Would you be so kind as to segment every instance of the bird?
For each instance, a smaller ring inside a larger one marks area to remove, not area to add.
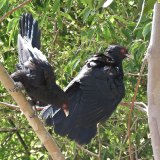
[[[65,93],[67,94],[68,100],[69,116],[68,114],[67,118],[62,110],[52,105],[49,105],[44,108],[41,114],[42,120],[43,118],[47,126],[54,126],[54,132],[61,136],[65,136],[79,144],[82,145],[88,144],[95,136],[97,132],[97,124],[105,121],[110,117],[117,107],[117,106],[125,95],[125,88],[123,80],[123,75],[124,77],[122,62],[125,58],[130,56],[126,48],[119,45],[111,45],[102,53],[94,54],[92,57],[88,59],[77,76],[71,81],[65,89]]]
[[[11,77],[14,81],[16,86],[14,92],[16,89],[17,85],[20,86],[19,83],[22,84],[23,88],[24,88],[28,95],[32,100],[34,105],[35,104],[40,101],[43,105],[47,105],[51,104],[63,109],[67,111],[67,107],[68,99],[66,94],[56,83],[56,77],[55,75],[52,67],[48,61],[46,57],[40,50],[41,42],[40,40],[41,36],[41,32],[38,26],[38,24],[37,20],[33,19],[32,13],[31,15],[27,13],[22,15],[19,21],[19,25],[18,44],[18,53],[19,61],[17,65],[16,66],[17,70],[13,73],[12,72]]]

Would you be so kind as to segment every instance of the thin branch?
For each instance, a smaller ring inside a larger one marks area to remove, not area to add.
[[[50,134],[48,133],[43,124],[35,114],[33,110],[31,105],[28,102],[24,96],[20,91],[15,92],[11,91],[15,88],[14,83],[5,69],[0,62],[0,81],[1,81],[3,85],[11,95],[17,103],[20,108],[26,117],[30,125],[33,129],[43,144],[46,148],[53,159],[57,160],[64,160],[64,156],[63,156],[55,142],[52,138]]]
[[[20,134],[18,130],[15,131],[15,132],[18,138],[25,150],[27,156],[28,155],[29,157],[30,153],[28,150],[28,147],[23,139]],[[16,126],[10,117],[9,119],[8,117],[8,120],[12,127],[16,128]]]
[[[13,135],[11,131],[7,136],[6,138],[3,138],[2,142],[1,140],[1,145],[0,145],[2,149],[3,145],[5,148],[5,145],[9,142]]]
[[[134,106],[134,102],[135,103],[138,92],[139,87],[141,79],[141,76],[147,63],[147,58],[145,57],[141,67],[138,79],[136,85],[133,98],[132,97],[132,102],[130,106],[130,109],[128,121],[128,132],[127,136],[128,134],[129,146],[129,151],[130,159],[132,160],[132,151],[131,142],[131,138],[130,134],[131,132],[130,128],[131,124],[131,119]]]
[[[0,132],[15,132],[23,129],[25,128],[0,128]]]
[[[98,138],[99,148],[98,155],[98,159],[101,160],[101,153],[102,147],[100,135],[100,123],[97,124]]]
[[[141,13],[138,21],[135,28],[134,28],[133,32],[137,29],[138,25],[139,25],[142,18],[145,6],[145,0],[143,0]]]
[[[140,118],[137,117],[130,128],[130,130],[132,130],[134,126],[134,125],[138,120]],[[130,135],[127,134],[124,139],[123,144],[126,143],[126,142],[129,137],[128,136]],[[122,150],[122,148],[120,151],[118,160],[121,160]],[[130,153],[129,151],[129,155],[130,157]],[[131,154],[132,156],[132,153]]]
[[[11,104],[4,102],[0,102],[0,107],[6,107],[13,110],[20,111],[20,109],[17,105]],[[36,111],[42,111],[44,107],[41,107],[37,106],[35,107]]]
[[[52,43],[55,47],[55,43],[56,44],[59,33],[59,30],[57,26],[57,22],[55,20],[54,22],[53,32],[54,38]],[[52,63],[52,57],[54,56],[55,52],[55,50],[53,50],[52,53],[49,54],[49,58],[48,58],[50,63]]]
[[[137,149],[135,149],[135,151],[131,154],[135,154],[135,152],[139,152],[139,151],[143,150],[143,148],[151,141],[149,140],[147,141],[141,146]],[[126,160],[127,156],[128,157],[130,156],[129,155],[121,157],[121,160],[124,159]]]
[[[138,110],[143,112],[146,113],[147,113],[147,109],[142,107],[138,105],[133,106]]]
[[[139,77],[139,73],[126,73],[123,75],[128,76],[132,76]],[[145,77],[149,74],[142,74],[141,77]]]
[[[134,102],[134,108],[136,108],[136,109],[145,113],[147,113],[147,105],[142,102]],[[121,102],[120,105],[128,107],[130,107],[132,102]]]
[[[81,146],[82,145],[77,144],[77,147],[83,151],[87,154],[92,156],[98,159],[99,157],[100,156],[88,150]]]
[[[24,2],[18,6],[9,11],[0,18],[0,23],[7,17],[17,10],[21,8],[32,1],[33,0],[28,0]]]
[[[19,107],[13,104],[6,103],[4,102],[0,102],[0,106],[3,107],[5,107],[10,108],[10,109],[19,111],[21,109]]]

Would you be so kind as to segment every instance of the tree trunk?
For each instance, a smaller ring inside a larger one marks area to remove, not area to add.
[[[148,119],[150,131],[152,147],[153,149],[154,159],[156,160],[160,160],[160,4],[156,3],[154,7],[154,11],[152,29],[150,43],[148,49],[147,57],[148,61],[148,83],[147,87],[148,97]]]

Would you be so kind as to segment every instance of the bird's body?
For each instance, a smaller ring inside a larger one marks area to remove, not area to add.
[[[69,116],[65,117],[64,113],[59,109],[55,114],[55,107],[53,106],[47,107],[47,109],[43,111],[42,116],[46,121],[47,125],[54,125],[55,132],[62,136],[66,136],[72,140],[74,140],[80,144],[85,144],[89,143],[96,133],[97,129],[97,123],[104,121],[109,118],[125,94],[125,89],[123,81],[123,76],[122,61],[126,56],[127,52],[124,48],[119,46],[113,45],[106,50],[104,54],[95,55],[88,60],[78,75],[70,82],[65,91],[67,95],[69,102]]]
[[[39,30],[37,21],[33,19],[32,15],[28,14],[24,14],[20,20],[20,31],[18,35],[18,47],[19,63],[17,66],[17,71],[11,75],[12,79],[16,82],[21,82],[26,91],[31,98],[35,101],[39,101],[45,104],[50,104],[54,105],[58,107],[63,107],[64,103],[66,105],[68,100],[66,95],[62,89],[56,84],[55,80],[55,76],[53,70],[51,66],[45,57],[40,50],[40,30]]]

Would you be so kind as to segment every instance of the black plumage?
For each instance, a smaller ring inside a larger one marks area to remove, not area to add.
[[[65,91],[68,97],[69,101],[69,113],[70,113],[68,117],[66,117],[61,109],[57,110],[54,106],[49,106],[43,110],[42,114],[42,118],[46,120],[46,124],[55,126],[54,127],[55,132],[62,136],[66,136],[72,140],[74,140],[80,144],[86,144],[90,142],[92,138],[96,135],[97,129],[97,123],[107,120],[111,115],[121,100],[125,95],[125,89],[123,81],[123,75],[122,60],[129,55],[126,49],[120,46],[116,45],[110,45],[104,54],[97,54],[91,57],[86,63],[78,75],[70,82]]]
[[[40,40],[41,34],[40,30],[38,26],[38,21],[34,20],[31,14],[23,14],[21,18],[20,17],[19,26],[20,28],[18,36],[18,50],[19,62],[17,65],[17,71],[11,75],[12,79],[16,82],[21,82],[23,86],[28,94],[35,102],[39,101],[46,105],[51,104],[62,108],[67,106],[67,97],[63,90],[56,84],[55,79],[56,81],[55,76],[53,70],[51,66],[45,57],[40,50]]]

